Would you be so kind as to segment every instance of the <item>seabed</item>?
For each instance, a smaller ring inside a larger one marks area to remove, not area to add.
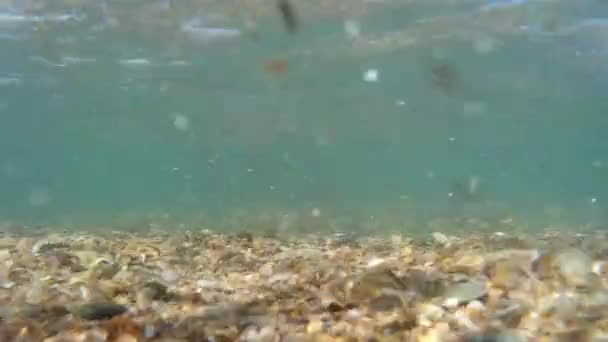
[[[608,341],[608,246],[605,233],[541,233],[527,236],[488,232],[455,237],[438,231],[416,240],[399,234],[376,239],[368,236],[312,235],[289,239],[261,236],[248,233],[215,233],[207,230],[197,231],[138,233],[117,232],[59,233],[55,231],[28,235],[14,232],[0,234],[0,341],[114,341],[118,342],[151,341],[177,342],[182,341],[315,341]]]

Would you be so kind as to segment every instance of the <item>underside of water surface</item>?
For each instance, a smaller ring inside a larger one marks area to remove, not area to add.
[[[50,224],[68,227],[81,224],[147,229],[152,226],[205,227],[221,230],[280,231],[348,231],[511,230],[604,228],[608,216],[608,102],[605,97],[608,72],[608,8],[602,1],[528,0],[365,1],[323,0],[290,2],[291,21],[274,1],[236,1],[1,0],[0,5],[0,218],[3,227]]]

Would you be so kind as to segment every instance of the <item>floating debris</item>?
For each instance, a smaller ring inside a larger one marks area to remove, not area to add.
[[[185,21],[181,24],[181,31],[195,42],[208,43],[220,40],[232,39],[240,37],[243,33],[238,28],[226,27],[210,26],[209,20],[204,18],[196,17]]]
[[[299,21],[296,14],[294,9],[289,0],[278,0],[277,6],[283,22],[285,28],[287,32],[293,34],[298,30],[299,26]]]
[[[123,59],[118,61],[119,64],[125,67],[130,68],[135,68],[135,69],[148,67],[152,65],[152,63],[149,59],[145,58],[135,58],[133,59]]]
[[[443,92],[447,95],[454,95],[458,93],[460,88],[462,84],[461,78],[458,72],[452,65],[448,64],[438,64],[431,67],[431,77],[432,83],[436,86]]]
[[[264,63],[264,69],[266,73],[275,76],[283,74],[287,72],[289,64],[288,65],[288,60],[285,58],[276,58],[268,61]]]
[[[175,113],[174,115],[173,124],[176,129],[183,132],[188,131],[190,127],[190,121],[188,117],[184,115],[179,113]]]
[[[376,69],[369,69],[364,73],[363,77],[363,80],[366,82],[378,82],[379,80],[379,71]]]
[[[356,40],[361,38],[361,30],[359,25],[356,20],[350,19],[348,19],[344,21],[344,29],[345,33],[349,39]]]

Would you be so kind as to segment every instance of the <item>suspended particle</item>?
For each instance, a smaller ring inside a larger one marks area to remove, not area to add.
[[[365,82],[378,82],[379,78],[379,73],[377,69],[369,69],[364,73],[363,78]]]
[[[190,123],[189,118],[182,114],[175,114],[174,117],[173,123],[175,128],[180,131],[187,131],[190,127]]]
[[[360,28],[358,24],[355,20],[350,19],[346,19],[344,23],[344,30],[349,39],[356,39],[360,38],[361,33]]]
[[[321,213],[321,210],[319,208],[316,208],[312,209],[311,215],[314,217],[320,217]]]

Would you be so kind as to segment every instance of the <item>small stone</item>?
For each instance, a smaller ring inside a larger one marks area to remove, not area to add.
[[[447,246],[450,244],[450,240],[445,234],[438,232],[433,232],[432,235],[433,238],[436,243],[442,246]]]
[[[470,336],[465,340],[468,342],[524,342],[529,340],[523,336],[513,331],[509,330],[504,330],[504,331],[489,333],[482,333],[474,336]]]
[[[319,333],[323,330],[323,323],[319,320],[313,320],[308,323],[306,330],[307,334],[311,335]]]
[[[440,320],[443,316],[445,314],[445,310],[442,308],[438,306],[431,304],[423,304],[418,307],[418,311],[421,319],[422,318],[427,319],[427,320],[432,321]]]
[[[310,342],[312,339],[306,335],[302,333],[288,333],[288,334],[282,337],[281,340],[283,342]]]
[[[312,339],[313,342],[336,342],[336,339],[330,335],[321,333],[319,334],[315,334]]]
[[[402,248],[400,252],[401,256],[405,258],[410,257],[414,254],[414,252],[411,246],[406,246]]]
[[[64,307],[59,305],[54,306],[36,305],[27,305],[19,310],[19,315],[25,317],[36,320],[47,321],[55,319],[64,316],[70,312]]]
[[[167,287],[164,285],[158,282],[154,281],[148,281],[150,282],[146,282],[143,286],[143,289],[147,290],[149,293],[151,299],[156,300],[165,300],[168,296]]]
[[[2,249],[1,251],[0,249],[0,262],[3,263],[9,260],[10,260],[11,257],[10,250],[6,249]]]
[[[86,320],[96,320],[109,319],[115,316],[120,315],[126,312],[127,308],[122,305],[111,303],[94,303],[90,304],[85,304],[78,307],[72,312],[82,318]]]
[[[148,310],[152,305],[153,303],[153,299],[152,301],[153,294],[152,294],[150,289],[146,288],[145,288],[138,291],[137,290],[136,297],[136,304],[138,309],[144,311]]]
[[[590,276],[592,273],[592,261],[590,257],[582,251],[575,249],[568,249],[557,254],[554,260],[554,264],[558,269],[563,280],[570,286],[577,287],[585,287],[589,285],[590,281]]]
[[[254,241],[253,240],[254,238],[252,233],[245,231],[235,234],[237,238],[245,241],[250,243]]]
[[[593,263],[592,268],[593,273],[594,273],[601,276],[606,276],[608,273],[608,263],[607,263],[604,261],[597,261]]]
[[[450,266],[450,272],[455,272],[464,273],[470,275],[478,274],[482,269],[484,265],[484,258],[479,255],[462,255],[453,261],[453,262]]]
[[[485,305],[480,301],[476,300],[473,300],[466,306],[465,311],[470,320],[474,322],[474,323],[478,323],[482,321],[483,320],[485,315],[486,309]]]
[[[422,342],[440,342],[448,340],[452,340],[449,335],[450,331],[449,326],[447,322],[440,322],[435,325],[431,328],[423,332],[414,340]]]
[[[451,298],[447,298],[443,303],[443,306],[448,309],[453,309],[459,306],[460,304],[459,299],[454,297],[449,297]]]
[[[121,335],[117,337],[114,341],[115,342],[138,342],[138,340],[135,336],[128,334],[121,334]]]
[[[488,267],[486,272],[491,280],[493,286],[505,289],[514,289],[521,285],[523,277],[523,273],[521,265],[517,263],[512,259],[508,259],[506,260],[501,260],[492,265]]]
[[[150,324],[146,324],[144,328],[143,334],[144,338],[149,339],[150,339],[156,336],[158,332],[156,328],[152,325]]]
[[[477,281],[467,281],[465,282],[457,283],[452,285],[448,287],[444,293],[444,297],[448,300],[457,300],[461,304],[465,304],[473,300],[479,299],[487,295],[487,290],[485,284],[481,282]]]
[[[401,307],[402,301],[400,297],[396,295],[388,294],[381,294],[381,295],[372,299],[369,304],[370,309],[376,311],[389,311]]]
[[[357,277],[352,281],[350,286],[346,289],[348,300],[355,302],[360,302],[372,299],[382,294],[385,289],[394,290],[404,290],[404,285],[397,276],[391,271],[380,267],[381,268],[370,270]]]

